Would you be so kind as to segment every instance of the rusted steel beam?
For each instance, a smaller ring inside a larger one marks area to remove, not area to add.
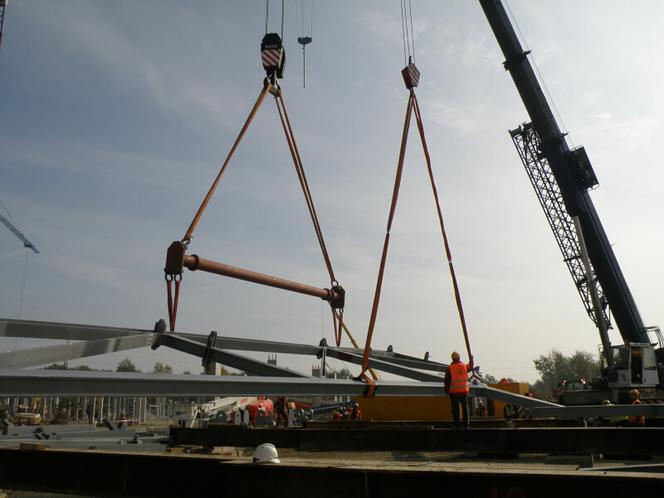
[[[343,295],[332,289],[320,288],[241,268],[232,266],[202,258],[196,255],[188,255],[184,254],[183,266],[192,271],[198,270],[256,283],[311,296],[316,297],[329,302],[336,308],[343,308]]]

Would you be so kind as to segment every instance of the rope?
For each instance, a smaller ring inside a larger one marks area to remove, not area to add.
[[[363,374],[368,368],[369,355],[380,299],[382,285],[390,238],[390,233],[396,209],[404,162],[405,153],[408,137],[408,131],[413,110],[412,90],[409,98],[403,127],[402,138],[393,190],[390,210],[379,269],[371,313],[363,357],[362,370]]]
[[[182,240],[187,246],[191,239],[194,231],[199,221],[218,185],[232,157],[259,108],[268,92],[272,89],[272,85],[266,78],[263,88],[233,145],[222,166],[219,172],[193,219]]]

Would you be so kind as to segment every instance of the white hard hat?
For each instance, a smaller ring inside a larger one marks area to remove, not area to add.
[[[258,446],[255,450],[253,456],[253,463],[280,463],[276,447],[270,443],[265,443]]]

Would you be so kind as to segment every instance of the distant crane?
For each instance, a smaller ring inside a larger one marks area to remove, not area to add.
[[[1,46],[3,29],[5,14],[7,6],[8,0],[0,0],[0,48]]]
[[[21,231],[8,219],[1,214],[0,215],[0,220],[16,237],[23,242],[25,248],[31,249],[34,253],[39,254],[40,252],[33,243],[29,241]]]

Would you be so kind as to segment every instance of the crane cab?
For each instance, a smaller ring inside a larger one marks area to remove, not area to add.
[[[616,346],[612,346],[611,351],[614,365],[608,372],[608,384],[610,388],[621,388],[656,387],[659,383],[659,378],[657,361],[655,351],[652,345],[648,343],[625,343],[627,344]]]

